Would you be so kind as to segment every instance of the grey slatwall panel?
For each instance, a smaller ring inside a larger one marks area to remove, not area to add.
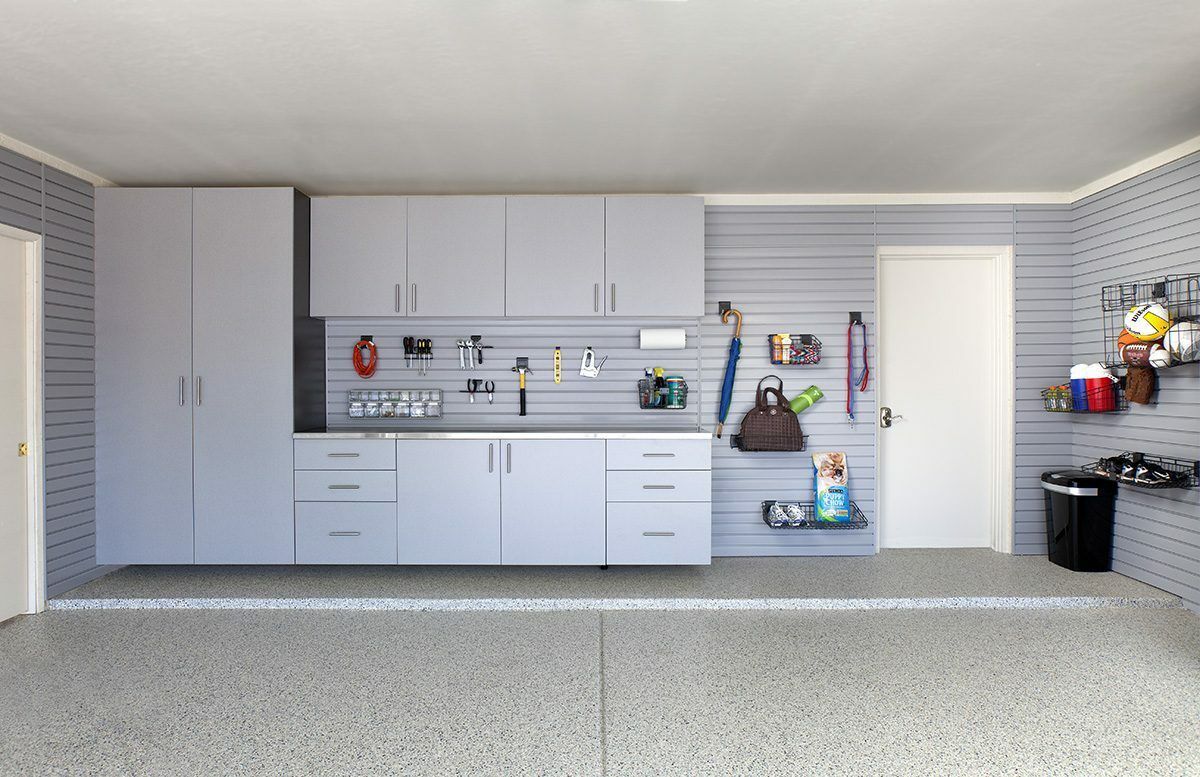
[[[108,572],[112,567],[98,567],[95,562],[95,469],[93,211],[93,187],[89,183],[4,149],[0,149],[0,222],[44,235],[44,396],[46,544],[48,594],[54,596]]]
[[[697,429],[699,400],[697,323],[694,319],[642,321],[631,319],[398,319],[339,319],[326,322],[327,424],[330,430],[385,425],[399,429],[426,430],[441,428],[506,429],[543,428],[648,428]],[[445,399],[445,417],[440,420],[412,420],[348,419],[345,392],[359,388],[442,388]],[[645,367],[658,365],[687,379],[690,392],[688,408],[677,411],[642,411],[637,406],[636,382]],[[687,349],[674,351],[640,351],[637,344],[640,326],[683,327],[688,331]],[[427,377],[404,367],[402,338],[407,336],[432,338],[434,358]],[[371,380],[359,379],[352,366],[353,344],[364,334],[373,334],[380,354],[379,370]],[[459,371],[455,340],[480,333],[486,346],[484,366],[473,371]],[[517,356],[529,356],[532,372],[527,381],[527,417],[518,416],[517,377],[511,370]],[[468,376],[496,382],[495,404],[490,406],[481,392],[472,406],[463,392]],[[589,345],[607,359],[597,379],[580,377],[579,367],[583,349]],[[553,348],[562,347],[563,383],[553,383]]]
[[[1200,154],[1193,154],[1075,203],[1073,210],[1074,243],[1073,296],[1075,362],[1096,361],[1104,354],[1099,299],[1101,288],[1107,284],[1166,274],[1200,272]],[[1147,491],[1121,487],[1118,498],[1113,569],[1181,596],[1194,608],[1200,608],[1200,490]],[[1160,387],[1155,406],[1135,406],[1127,413],[1093,417],[1079,416],[1075,422],[1072,455],[1075,465],[1127,449],[1200,460],[1200,364],[1159,371]]]
[[[874,522],[875,462],[874,383],[865,394],[856,394],[857,427],[850,429],[845,419],[845,335],[848,310],[861,310],[867,323],[871,361],[874,365],[874,210],[870,207],[709,207],[706,211],[705,299],[709,314],[701,321],[703,374],[702,424],[714,428],[732,329],[715,314],[719,300],[728,300],[743,313],[742,348],[724,440],[713,442],[713,555],[718,556],[802,555],[867,555],[875,552],[875,530],[802,532],[770,529],[761,520],[760,502],[766,499],[812,499],[811,451],[844,450],[849,457],[851,497]],[[789,398],[815,383],[825,392],[825,398],[800,416],[802,428],[810,437],[808,453],[744,453],[730,449],[727,438],[738,430],[741,417],[753,405],[756,383],[764,374],[780,374]],[[766,336],[778,332],[814,333],[824,344],[822,364],[812,367],[787,367],[770,365]]]
[[[1072,416],[1045,412],[1039,392],[1045,387],[1066,381],[1066,365],[1072,364],[1072,313],[1064,301],[1070,296],[1072,285],[1072,208],[1067,205],[1025,205],[1016,207],[1014,252],[1016,292],[1015,331],[1015,406],[1015,490],[1014,553],[1044,553],[1046,549],[1044,498],[1040,480],[1041,472],[1068,467],[1071,460]]]

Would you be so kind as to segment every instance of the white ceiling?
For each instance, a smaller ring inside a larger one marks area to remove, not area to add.
[[[1070,190],[1200,133],[1200,3],[1195,0],[695,0],[105,0],[4,0],[0,14],[0,131],[121,184],[293,184],[310,193],[424,192],[1029,192]]]

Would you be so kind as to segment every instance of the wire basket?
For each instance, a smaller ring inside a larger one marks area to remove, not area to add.
[[[770,361],[772,365],[795,366],[809,366],[819,364],[821,360],[822,346],[821,341],[813,334],[771,334],[767,336],[770,353]]]
[[[665,385],[660,387],[651,379],[643,378],[637,382],[639,407],[644,410],[678,410],[687,408],[688,388],[687,382],[680,380],[677,384],[668,379]]]
[[[1076,408],[1070,385],[1050,387],[1041,391],[1045,411],[1065,413],[1103,413],[1129,411],[1129,404],[1124,391],[1124,378],[1084,391],[1087,407]]]
[[[1124,319],[1129,310],[1136,305],[1158,303],[1165,307],[1174,323],[1186,321],[1200,321],[1200,273],[1196,274],[1170,275],[1103,286],[1101,295],[1102,320],[1105,352],[1104,363],[1105,367],[1126,366],[1120,352],[1118,340],[1124,329]],[[1194,349],[1186,358],[1174,362],[1171,366],[1200,361],[1200,350]]]
[[[1086,464],[1082,468],[1085,472],[1126,485],[1145,489],[1196,488],[1200,483],[1200,461],[1170,457],[1149,455],[1138,452],[1128,452]],[[1172,476],[1170,480],[1158,482],[1140,481],[1131,476],[1123,476],[1119,470],[1126,465],[1144,464],[1156,466]]]
[[[817,521],[814,502],[800,502],[767,500],[762,502],[762,517],[764,522],[773,529],[839,530],[868,529],[869,523],[865,515],[854,501],[850,501],[850,521]]]

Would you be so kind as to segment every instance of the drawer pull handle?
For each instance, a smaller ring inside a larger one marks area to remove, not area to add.
[[[645,490],[673,490],[676,488],[675,485],[644,485],[641,487]]]
[[[645,458],[669,458],[674,457],[677,455],[674,453],[644,453],[641,455]]]
[[[350,484],[331,484],[326,487],[330,490],[356,490],[360,489],[360,485]]]
[[[354,537],[361,536],[361,531],[332,531],[327,534],[332,537]]]
[[[675,536],[675,532],[655,531],[651,531],[647,532],[643,532],[643,536],[648,537],[671,537]]]
[[[328,453],[326,457],[335,458],[356,458],[360,456],[360,453],[340,453],[337,452],[333,453]]]

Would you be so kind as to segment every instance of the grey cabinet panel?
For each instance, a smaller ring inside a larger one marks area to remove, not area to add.
[[[699,317],[704,314],[704,211],[702,198],[685,196],[619,196],[606,198],[605,238],[606,250],[606,316],[666,316]]]
[[[107,188],[96,190],[96,551],[99,564],[191,564],[193,560],[191,358],[192,190]]]
[[[342,440],[300,439],[294,441],[294,466],[298,470],[395,470],[395,442],[391,440]]]
[[[670,471],[664,470],[631,470],[627,471],[608,471],[607,476],[607,499],[612,502],[711,502],[711,472],[707,470]]]
[[[502,528],[502,563],[508,565],[601,565],[605,563],[605,442],[601,440],[503,440],[504,468],[501,502]]]
[[[575,196],[507,197],[505,312],[507,316],[602,316],[604,272],[604,198]]]
[[[396,564],[396,507],[394,503],[297,503],[295,507],[296,529],[296,563],[301,564]]]
[[[293,375],[293,190],[289,188],[195,189],[193,193],[193,334],[194,390],[195,555],[197,563],[294,563],[294,527],[292,489]]]
[[[396,470],[296,470],[294,474],[295,484],[295,501],[300,502],[396,502],[397,491]]]
[[[628,440],[611,440],[607,442],[607,466],[609,470],[711,470],[711,440],[688,440],[666,439],[650,440],[632,439]]]
[[[311,315],[315,317],[340,316],[406,316],[407,200],[403,197],[359,197],[325,197],[312,199],[311,226]]]
[[[706,565],[711,563],[711,517],[709,504],[665,503],[622,503],[608,505],[607,526],[607,563],[611,565],[642,564],[659,564],[672,565],[685,564]]]
[[[449,197],[409,197],[408,244],[408,315],[423,317],[446,316],[500,317],[504,315],[505,251],[505,197]]]
[[[500,444],[498,440],[401,440],[397,443],[398,521],[398,559],[400,564],[497,564],[501,562],[500,479]]]

